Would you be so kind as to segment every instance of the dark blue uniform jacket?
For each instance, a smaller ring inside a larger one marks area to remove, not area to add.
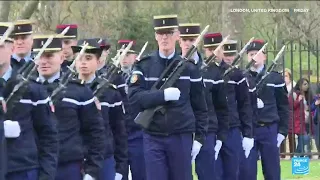
[[[128,156],[127,133],[126,133],[124,117],[124,111],[121,94],[116,90],[118,89],[109,87],[105,89],[104,93],[99,97],[97,97],[100,103],[101,107],[101,111],[104,121],[106,131],[105,133],[107,141],[107,148],[105,152],[105,159],[113,155],[114,155],[116,163],[116,172],[121,174],[125,174],[126,166],[127,168]],[[89,84],[93,91],[96,90],[96,86],[100,83],[100,78],[95,78],[93,82]]]
[[[203,143],[207,133],[208,125],[208,109],[205,101],[204,84],[199,70],[196,65],[188,62],[187,67],[182,73],[180,77],[173,87],[178,87],[181,93],[179,100],[166,102],[164,99],[164,90],[150,90],[152,86],[164,70],[173,60],[184,61],[177,53],[170,59],[165,59],[161,58],[158,51],[157,51],[152,54],[143,58],[134,66],[129,86],[129,99],[140,112],[150,108],[154,108],[160,105],[165,105],[166,112],[163,115],[162,112],[156,112],[150,125],[146,132],[155,135],[168,135],[178,133],[195,133],[195,139],[201,143]]]
[[[96,178],[97,178],[103,163],[106,143],[106,138],[102,135],[105,133],[105,129],[103,125],[103,119],[95,104],[93,94],[90,88],[87,87],[78,80],[74,79],[68,82],[62,101],[57,101],[54,106],[55,110],[55,116],[58,122],[59,136],[60,145],[59,152],[59,164],[77,161],[82,162],[84,158],[86,159],[84,166],[84,172]],[[54,82],[47,85],[46,86],[50,94],[58,85],[59,79],[56,79]]]
[[[217,138],[222,141],[226,140],[228,132],[229,126],[228,106],[224,84],[219,67],[215,64],[213,64],[203,69],[202,72],[203,80],[205,84],[206,100],[208,108],[209,120],[209,127],[208,132],[213,132],[217,134]]]
[[[43,86],[34,79],[28,85],[28,89],[23,95],[19,102],[17,102],[13,110],[12,117],[5,116],[5,119],[16,121],[20,124],[21,132],[19,138],[6,138],[7,144],[7,156],[8,160],[7,168],[8,172],[14,172],[27,170],[31,170],[38,167],[40,171],[39,175],[39,179],[44,179],[53,180],[55,177],[58,158],[58,134],[56,122],[49,107],[49,97],[47,92]],[[15,68],[11,78],[8,80],[5,88],[0,90],[3,94],[3,97],[6,99],[12,91],[17,82],[15,78]]]
[[[278,123],[278,131],[285,136],[287,135],[288,131],[289,110],[289,106],[287,94],[288,93],[284,82],[283,77],[280,73],[276,72],[272,72],[265,78],[265,83],[261,84],[263,86],[256,87],[257,89],[262,87],[257,97],[261,99],[264,103],[264,107],[258,110],[257,123]],[[255,78],[256,83],[258,83],[262,77],[263,74],[267,72],[265,66],[261,73],[257,74],[256,72],[250,72],[253,78]]]
[[[252,125],[252,111],[248,85],[246,79],[241,70],[236,69],[223,78],[227,93],[227,97],[229,113],[229,127],[231,128],[236,127],[240,127],[244,137],[253,138]],[[220,67],[223,73],[228,69],[229,65],[222,61]]]

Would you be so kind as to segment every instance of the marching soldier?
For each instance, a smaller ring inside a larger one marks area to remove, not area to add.
[[[224,92],[223,81],[221,76],[220,71],[216,64],[212,64],[202,72],[203,80],[205,84],[206,103],[208,107],[209,121],[209,125],[207,138],[196,159],[196,172],[199,180],[211,180],[215,175],[214,168],[216,157],[219,153],[222,143],[226,138],[228,130],[228,108],[226,98],[226,93]],[[180,46],[182,50],[182,55],[185,55],[198,36],[200,35],[200,24],[179,24],[180,38]],[[197,62],[199,69],[201,66],[202,60],[199,53],[195,53],[194,58]],[[206,37],[203,42],[207,42]]]
[[[99,172],[102,167],[103,159],[103,154],[105,150],[106,137],[101,135],[105,133],[105,130],[102,118],[95,104],[92,91],[78,80],[74,79],[70,79],[64,92],[57,97],[61,98],[54,100],[53,98],[54,105],[53,109],[55,113],[59,131],[59,163],[57,167],[57,175],[55,180],[60,180],[64,179],[77,180],[82,179],[81,171],[83,159],[87,158],[83,165],[84,173],[84,180],[90,180],[93,178],[97,179],[99,176]],[[61,71],[61,65],[64,61],[62,49],[63,36],[56,36],[50,45],[46,48],[39,61],[38,71],[39,73],[39,81],[45,85],[50,94],[56,89],[60,82],[63,75]],[[49,37],[49,35],[43,35],[34,38],[33,50],[38,53]]]
[[[128,118],[126,122],[126,127],[128,135],[128,156],[129,154],[128,168],[124,177],[124,180],[128,180],[128,173],[131,169],[132,180],[146,180],[145,173],[145,166],[143,148],[143,141],[142,130],[140,126],[134,122],[134,118],[138,115],[139,111],[134,106],[130,106],[130,101],[126,106],[126,111]],[[122,47],[123,44],[125,47],[131,42],[133,41],[133,44],[131,48],[128,52],[124,59],[119,63],[121,64],[122,76],[127,84],[131,75],[132,69],[137,57],[136,46],[135,47],[136,42],[132,40],[118,40],[118,46]],[[128,93],[128,86],[125,86],[126,93]]]
[[[98,69],[98,74],[101,74],[106,71],[106,64],[110,53],[110,49],[111,45],[109,41],[106,39],[100,39],[102,38],[98,39],[97,37],[97,41],[100,45],[100,46],[103,50],[101,56],[99,60]]]
[[[14,52],[11,59],[11,65],[13,69],[18,70],[23,67],[26,63],[30,62],[33,58],[32,51],[33,39],[32,35],[33,31],[32,24],[33,26],[33,22],[29,20],[18,20],[18,21],[14,23],[14,30],[11,35],[13,37],[14,41],[13,46],[14,44]]]
[[[270,72],[270,74],[266,77],[265,82],[261,87],[255,87],[257,90],[261,88],[260,92],[257,96],[257,101],[258,115],[256,121],[254,130],[255,134],[255,143],[251,153],[253,158],[250,159],[249,167],[251,171],[250,179],[256,179],[257,173],[257,162],[258,150],[261,154],[261,160],[263,165],[264,179],[280,180],[280,166],[279,147],[280,145],[287,135],[288,131],[289,109],[286,86],[281,74],[277,72]],[[256,62],[250,71],[249,81],[258,83],[266,72],[266,53],[261,54],[257,56],[255,60]],[[254,40],[247,49],[248,59],[249,63],[251,61],[253,56],[264,46],[264,40]]]
[[[180,39],[179,41],[180,47],[182,51],[182,55],[184,56],[193,44],[198,36],[200,35],[200,24],[193,23],[195,24],[189,23],[182,23],[184,24],[179,24]],[[200,54],[198,51],[194,53],[193,58],[195,61],[198,67],[200,68],[202,63],[202,59]]]
[[[56,33],[59,34],[66,28],[69,27],[69,29],[65,35],[63,41],[62,48],[64,57],[64,61],[61,66],[63,72],[65,72],[67,70],[67,66],[70,66],[72,63],[74,59],[74,56],[71,46],[75,46],[77,45],[78,27],[76,24],[61,24],[56,26]]]
[[[177,15],[165,15],[161,16],[154,16],[154,20],[155,38],[158,43],[159,49],[153,53],[141,59],[135,66],[133,70],[129,85],[129,99],[132,104],[138,108],[140,112],[151,108],[155,108],[164,104],[165,112],[161,111],[156,112],[153,117],[149,127],[145,129],[143,134],[144,140],[144,150],[146,166],[146,180],[166,180],[170,179],[179,180],[192,180],[191,163],[195,159],[205,141],[208,124],[207,108],[205,100],[203,81],[198,68],[195,64],[187,64],[187,68],[182,72],[181,76],[173,86],[162,90],[151,89],[151,87],[170,63],[175,63],[181,61],[185,61],[176,53],[175,45],[179,38],[178,23]],[[195,132],[195,137],[192,136]]]
[[[50,180],[54,180],[56,174],[56,170],[58,153],[58,133],[52,112],[51,112],[48,104],[49,98],[47,93],[41,84],[37,83],[35,79],[31,78],[28,83],[26,91],[19,91],[12,96],[18,96],[22,95],[22,99],[15,103],[14,106],[6,111],[4,125],[4,134],[6,138],[7,168],[6,180],[19,180],[28,178],[30,180],[46,179]],[[0,71],[2,75],[2,79],[6,82],[6,86],[0,89],[4,99],[8,98],[14,87],[18,82],[16,75],[17,70],[10,66],[11,57],[14,47],[13,40],[8,38],[2,46],[0,46],[1,63]],[[2,37],[9,25],[1,24],[0,33]],[[23,40],[17,44],[24,44],[24,40]],[[32,37],[26,36],[27,39]]]
[[[127,147],[127,136],[125,128],[124,115],[122,104],[122,99],[120,94],[117,90],[115,85],[109,85],[109,87],[103,87],[104,92],[97,97],[99,109],[100,109],[103,117],[106,130],[105,134],[107,139],[107,148],[104,155],[105,160],[104,161],[102,170],[99,177],[100,180],[110,179],[121,180],[125,173],[127,165],[128,158]],[[103,80],[97,77],[96,76],[96,71],[98,67],[98,63],[102,52],[102,49],[96,39],[85,39],[78,42],[78,47],[73,47],[74,53],[78,53],[81,49],[81,45],[85,42],[89,43],[90,48],[86,50],[84,55],[81,58],[79,62],[76,62],[77,71],[79,72],[79,78],[85,81],[86,84],[91,87],[93,91],[99,90],[96,88]]]
[[[234,69],[234,71],[223,77],[227,90],[227,96],[229,115],[229,130],[227,139],[224,143],[221,149],[217,162],[217,179],[221,179],[226,180],[230,179],[235,180],[239,178],[239,171],[240,159],[244,153],[249,155],[254,143],[252,131],[252,113],[251,102],[250,98],[249,89],[246,79],[242,73],[239,69]],[[220,64],[220,67],[223,73],[229,68],[232,63],[234,59],[233,57],[237,47],[237,41],[230,40],[224,44],[223,59]],[[222,39],[222,36],[218,38]]]

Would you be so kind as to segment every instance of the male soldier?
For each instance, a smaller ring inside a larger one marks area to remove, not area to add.
[[[18,70],[26,63],[30,62],[32,59],[32,49],[33,39],[32,35],[33,31],[32,27],[33,23],[29,20],[18,20],[18,21],[14,23],[14,30],[11,34],[14,40],[14,52],[11,59],[11,65],[14,70]]]
[[[99,171],[102,167],[103,159],[103,154],[105,150],[105,136],[101,136],[104,132],[103,120],[94,102],[92,91],[78,80],[74,79],[70,79],[63,94],[59,94],[57,99],[53,99],[54,105],[54,110],[58,126],[59,134],[59,163],[57,169],[57,175],[55,180],[60,180],[64,179],[77,180],[81,179],[81,168],[84,157],[86,159],[83,166],[85,175],[83,180],[89,180],[93,178],[98,178]],[[39,81],[43,83],[51,95],[53,91],[58,86],[62,76],[61,65],[64,62],[62,48],[62,36],[56,36],[51,43],[45,50],[44,54],[40,57],[38,69],[39,75]],[[38,52],[49,37],[49,35],[42,35],[34,38],[33,51]],[[88,151],[86,155],[85,155],[83,148],[86,147]],[[90,139],[90,141],[85,141],[86,139]]]
[[[33,180],[44,179],[53,180],[56,174],[56,170],[58,154],[58,133],[52,112],[51,112],[48,104],[49,98],[47,93],[41,84],[37,83],[32,77],[27,84],[27,89],[22,88],[13,96],[20,96],[22,92],[22,98],[17,101],[12,108],[8,109],[5,115],[6,120],[4,122],[4,133],[6,138],[7,168],[6,180],[17,180],[26,179]],[[1,87],[0,92],[6,100],[17,83],[16,74],[17,69],[13,69],[10,64],[12,52],[13,54],[13,39],[6,39],[5,43],[0,48],[1,59],[0,60],[0,73],[3,80],[7,82],[5,87]],[[1,37],[7,29],[8,25],[1,24],[0,30]],[[8,103],[6,107],[10,107]]]
[[[127,136],[125,128],[124,115],[122,107],[121,95],[117,90],[115,85],[111,85],[104,88],[102,94],[96,96],[98,102],[98,106],[101,106],[101,110],[106,130],[105,134],[107,139],[107,148],[105,152],[104,157],[105,158],[102,170],[100,173],[99,179],[103,180],[106,179],[114,179],[116,176],[116,180],[121,180],[125,173],[128,159],[127,154]],[[72,47],[75,53],[80,52],[82,43],[85,42],[89,43],[90,48],[86,50],[84,55],[81,57],[79,62],[76,62],[77,71],[79,72],[79,78],[85,81],[88,86],[92,88],[93,91],[97,90],[98,84],[102,82],[102,79],[96,77],[96,72],[98,65],[99,60],[103,49],[100,46],[96,39],[83,39],[85,40],[80,40],[77,47]]]
[[[150,89],[151,87],[170,63],[177,63],[184,60],[176,53],[175,44],[179,37],[178,24],[177,15],[165,15],[161,16],[154,16],[154,20],[155,38],[158,43],[159,49],[150,55],[143,58],[135,65],[130,79],[129,90],[129,98],[133,105],[140,109],[140,112],[148,109],[163,105],[164,111],[157,111],[153,117],[149,127],[144,130],[144,148],[146,167],[146,180],[166,180],[170,179],[179,180],[192,180],[191,166],[191,162],[194,161],[199,152],[202,145],[205,141],[208,124],[207,108],[205,100],[203,81],[197,66],[188,62],[187,66],[174,86],[161,90]],[[195,132],[195,137],[192,136]]]
[[[239,171],[240,159],[244,153],[249,155],[254,143],[252,132],[252,113],[250,97],[249,92],[249,88],[246,79],[242,73],[239,69],[235,69],[234,71],[223,77],[225,85],[227,89],[227,96],[229,115],[229,130],[227,139],[223,145],[217,161],[217,179],[229,180],[237,180],[239,177]],[[220,64],[220,67],[223,73],[228,69],[233,62],[234,58],[229,58],[231,54],[233,57],[234,50],[230,48],[232,45],[236,47],[237,45],[236,41],[230,40],[224,44],[224,55],[223,59]],[[222,36],[218,38],[222,39]]]
[[[130,168],[133,180],[145,180],[145,166],[143,148],[143,141],[142,130],[140,126],[134,122],[134,118],[139,114],[139,110],[132,105],[130,107],[130,101],[126,107],[126,111],[128,118],[126,122],[126,127],[128,135],[128,154],[129,159],[127,172],[124,177],[124,180],[128,180],[128,172]],[[136,45],[135,47],[136,42],[132,40],[118,40],[118,46],[122,47],[123,44],[125,47],[131,42],[133,41],[133,44],[131,48],[128,52],[124,59],[119,63],[121,64],[122,76],[127,84],[131,74],[132,67],[136,60],[137,54],[136,49]],[[126,94],[127,92],[128,86],[126,86]]]
[[[77,33],[78,28],[76,24],[61,24],[56,26],[56,33],[59,34],[66,28],[69,27],[69,29],[65,35],[63,40],[62,49],[63,49],[64,61],[61,66],[63,72],[65,72],[67,70],[67,66],[70,66],[72,63],[74,59],[74,56],[71,46],[76,46],[77,44],[77,39],[78,31]]]
[[[265,82],[260,85],[257,89],[261,88],[257,96],[258,115],[257,117],[254,130],[255,134],[255,145],[251,152],[253,157],[257,157],[257,152],[260,151],[261,155],[261,160],[263,165],[264,179],[280,180],[280,166],[279,147],[280,145],[287,135],[288,131],[289,109],[287,94],[287,90],[285,84],[284,79],[280,73],[273,71],[266,77]],[[250,72],[252,82],[258,83],[266,72],[266,53],[261,54],[256,57],[255,62]],[[249,63],[251,61],[253,56],[264,46],[264,40],[254,40],[247,49],[248,59]],[[257,158],[251,158],[250,169],[252,174],[248,180],[252,179],[256,179],[257,173]]]
[[[197,23],[191,24],[193,23],[182,23],[184,24],[179,24],[180,39],[179,40],[180,47],[182,51],[182,56],[185,56],[188,51],[191,47],[195,41],[198,35],[199,37],[200,33],[200,24],[195,24]],[[194,59],[196,63],[198,68],[200,68],[202,63],[202,59],[200,54],[198,51],[194,53],[193,58]]]
[[[100,46],[103,50],[101,56],[99,60],[98,68],[97,72],[99,75],[104,73],[105,72],[107,67],[106,66],[110,52],[110,48],[111,46],[110,42],[106,39],[97,38],[97,40],[100,45]]]
[[[216,64],[212,64],[202,72],[203,80],[205,82],[205,86],[206,100],[208,108],[209,114],[209,125],[207,138],[196,159],[196,171],[199,180],[211,180],[215,175],[214,171],[215,159],[215,154],[219,155],[218,154],[221,147],[222,143],[226,138],[228,130],[228,108],[226,98],[226,94],[223,87],[223,81],[219,69]],[[198,36],[200,35],[200,24],[179,24],[180,38],[180,46],[182,50],[182,55],[185,55]],[[194,58],[198,62],[198,66],[200,69],[202,61],[199,53],[195,53]]]

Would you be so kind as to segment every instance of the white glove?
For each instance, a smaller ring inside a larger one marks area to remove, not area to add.
[[[202,146],[202,144],[197,141],[195,141],[194,140],[191,154],[192,158],[192,162],[194,162],[196,158],[196,157],[199,153]]]
[[[170,88],[165,89],[164,92],[164,97],[165,101],[174,101],[179,100],[180,96],[180,90],[177,88],[170,87]]]
[[[260,109],[264,107],[264,105],[263,101],[259,98],[257,98],[257,107]]]
[[[220,150],[222,146],[222,141],[220,140],[216,140],[216,144],[214,148],[215,152],[215,160],[217,160],[219,153]]]
[[[243,150],[244,148],[246,158],[248,158],[249,155],[252,148],[253,148],[254,144],[254,140],[255,139],[251,138],[244,137],[242,142]]]
[[[20,136],[21,131],[19,123],[16,121],[7,120],[5,121],[4,122],[4,133],[6,138],[16,138]]]
[[[286,137],[281,134],[279,132],[277,135],[277,147],[281,147],[280,146],[282,142],[285,138]]]
[[[115,180],[122,180],[123,175],[119,174],[121,173],[116,173],[115,178]]]
[[[95,180],[93,177],[88,174],[85,174],[84,178],[82,179],[85,180]]]

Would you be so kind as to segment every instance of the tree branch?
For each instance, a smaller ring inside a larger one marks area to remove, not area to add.
[[[1,8],[0,15],[0,21],[5,22],[7,22],[9,18],[10,9],[11,5],[11,1],[0,1],[0,10]]]
[[[38,5],[39,1],[40,0],[36,0],[34,1],[27,1],[24,6],[22,10],[21,11],[20,16],[19,14],[18,19],[27,19],[31,18],[32,15],[36,9]]]

